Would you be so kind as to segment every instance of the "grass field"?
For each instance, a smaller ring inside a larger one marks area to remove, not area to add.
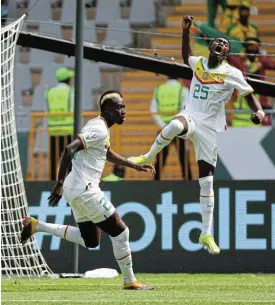
[[[129,305],[160,304],[188,304],[192,305],[197,304],[211,305],[216,304],[275,304],[275,275],[257,275],[251,274],[243,275],[225,275],[201,274],[197,275],[183,274],[139,274],[138,277],[141,281],[154,285],[156,289],[153,291],[125,291],[121,289],[121,277],[113,279],[58,279],[54,280],[48,279],[20,279],[2,280],[2,304],[8,305],[23,304],[68,304],[72,305],[91,304],[125,304]]]

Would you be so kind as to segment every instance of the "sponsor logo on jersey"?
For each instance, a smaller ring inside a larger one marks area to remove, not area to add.
[[[91,133],[87,133],[85,136],[85,139],[88,140],[96,140],[98,138],[98,134],[95,132],[89,132]]]

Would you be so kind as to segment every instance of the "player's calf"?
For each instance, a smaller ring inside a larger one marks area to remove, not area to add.
[[[183,123],[179,118],[175,118],[162,130],[151,147],[148,153],[147,152],[144,156],[134,157],[129,158],[129,160],[137,164],[151,163],[156,155],[166,146],[177,136],[182,133],[185,129],[185,127]]]
[[[131,251],[129,243],[129,230],[127,226],[126,228],[122,233],[117,236],[113,237],[111,237],[113,248],[114,255],[116,259],[122,273],[124,281],[124,285],[123,289],[132,290],[152,290],[153,288],[152,286],[148,286],[143,284],[136,280],[133,270],[132,265],[132,260]]]
[[[199,179],[200,189],[200,202],[202,217],[203,230],[200,236],[199,242],[204,246],[205,246],[210,254],[219,254],[220,250],[211,234],[211,229],[213,216],[214,206],[214,199],[213,180],[213,176],[207,176]]]

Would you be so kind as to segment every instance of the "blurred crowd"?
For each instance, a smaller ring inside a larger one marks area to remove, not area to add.
[[[250,22],[250,15],[258,15],[258,9],[254,5],[252,0],[248,0],[244,1],[240,0],[208,0],[208,25],[218,30],[227,36],[230,40],[238,40],[244,45],[240,55],[233,55],[228,58],[229,63],[242,71],[245,76],[262,80],[265,80],[266,70],[275,70],[275,61],[266,55],[266,50],[262,49],[262,44],[259,35],[258,27]],[[244,127],[253,126],[253,124],[249,118],[249,114],[235,114],[230,121],[232,126]],[[249,109],[243,98],[234,94],[231,101],[234,109],[247,110]],[[261,96],[257,95],[264,109],[273,109],[270,100],[265,96]],[[219,7],[223,12],[220,19],[219,26],[216,27],[217,15]],[[271,125],[271,116],[267,115],[264,122],[264,125]]]

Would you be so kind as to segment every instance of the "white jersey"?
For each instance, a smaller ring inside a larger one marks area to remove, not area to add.
[[[191,84],[188,102],[185,109],[197,120],[202,124],[212,129],[220,132],[226,130],[225,105],[230,99],[235,88],[243,96],[253,92],[252,88],[246,81],[241,71],[230,65],[225,61],[219,66],[212,69],[208,68],[208,59],[202,57],[189,56],[189,64],[193,72],[193,76]]]
[[[67,176],[64,182],[65,187],[77,190],[83,190],[88,184],[90,190],[94,193],[100,192],[99,184],[102,173],[105,165],[107,152],[110,145],[110,139],[109,130],[106,123],[104,119],[100,117],[98,117],[88,121],[81,131],[79,137],[83,143],[84,149],[76,153],[72,161],[72,169],[71,173]]]

